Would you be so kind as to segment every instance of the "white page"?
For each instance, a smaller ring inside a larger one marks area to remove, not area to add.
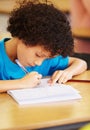
[[[41,84],[39,85],[35,88],[23,89],[13,90],[9,90],[7,93],[13,97],[17,102],[17,103],[22,104],[27,104],[40,103],[49,102],[58,101],[62,101],[74,99],[80,99],[81,97],[77,90],[72,87],[68,85],[60,84],[57,83],[52,86],[50,86],[47,82],[48,78],[43,79],[41,80]]]

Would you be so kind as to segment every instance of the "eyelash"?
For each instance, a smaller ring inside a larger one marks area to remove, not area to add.
[[[36,55],[38,57],[42,57],[37,54]]]

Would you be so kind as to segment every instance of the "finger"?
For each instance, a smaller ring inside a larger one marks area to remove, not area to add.
[[[40,74],[36,75],[37,80],[38,79],[41,79],[43,77],[41,76],[43,75]]]
[[[36,71],[34,71],[29,73],[38,74],[38,72]]]
[[[67,81],[67,76],[68,78],[67,74],[63,73],[62,74],[60,78],[59,77],[58,83],[65,83],[63,82]]]
[[[66,83],[69,79],[73,78],[71,76],[66,74],[62,74],[62,76],[63,77],[59,78],[58,83]]]
[[[72,76],[70,76],[66,77],[63,81],[63,83],[65,83],[69,80],[72,79]]]
[[[67,82],[67,78],[61,78],[63,79],[59,78],[58,83],[60,83],[58,84]]]
[[[37,79],[34,83],[34,87],[38,87],[37,84],[38,86],[41,82],[41,81]]]
[[[51,84],[56,76],[57,72],[56,70],[48,82],[49,83]]]
[[[52,82],[52,83],[56,83],[62,74],[59,70],[59,72],[57,71],[56,75],[53,77]]]
[[[73,78],[72,77],[70,74],[67,78],[67,81]]]
[[[42,77],[41,73],[40,75],[39,73],[38,78],[41,79]]]
[[[56,76],[57,72],[58,71],[55,71],[51,78],[52,81]]]
[[[41,80],[38,80],[37,84],[38,86],[41,82]]]
[[[52,83],[52,81],[54,78],[57,72],[58,71],[55,71],[51,78],[48,80],[48,83]]]

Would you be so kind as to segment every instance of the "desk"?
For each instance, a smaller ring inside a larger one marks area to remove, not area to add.
[[[46,128],[58,126],[69,125],[73,123],[77,123],[90,121],[90,84],[89,82],[85,83],[81,82],[72,82],[70,81],[66,83],[70,85],[71,85],[78,90],[79,90],[82,97],[82,99],[78,100],[71,101],[65,102],[59,102],[43,104],[32,105],[24,106],[19,106],[8,94],[4,93],[0,94],[0,130],[21,130]],[[90,71],[86,71],[86,72],[76,77],[76,78],[80,79],[85,77],[86,78],[90,79]]]
[[[73,28],[73,30],[72,28],[73,36],[77,37],[75,38],[85,39],[90,41],[90,28]]]

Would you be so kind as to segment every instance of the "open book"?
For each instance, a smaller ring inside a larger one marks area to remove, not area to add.
[[[48,102],[63,101],[76,99],[80,99],[81,97],[78,91],[74,88],[68,85],[60,84],[57,83],[52,86],[49,85],[47,81],[49,79],[47,78],[43,79],[42,79],[40,84],[36,87],[35,88],[23,89],[11,90],[7,91],[8,94],[12,96],[17,103],[21,105],[27,104],[42,103]]]

